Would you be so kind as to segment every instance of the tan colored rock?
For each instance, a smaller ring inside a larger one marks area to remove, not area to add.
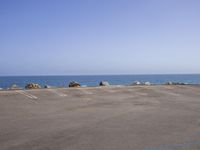
[[[25,88],[28,89],[37,89],[42,87],[38,84],[34,83],[30,83],[26,85]]]

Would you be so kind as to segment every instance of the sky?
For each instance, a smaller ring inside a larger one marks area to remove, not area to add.
[[[79,75],[124,74],[167,74],[200,73],[200,0],[0,0],[0,76],[13,75]]]

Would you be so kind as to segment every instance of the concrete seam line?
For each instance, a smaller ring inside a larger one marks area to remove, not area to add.
[[[25,96],[32,99],[37,99],[37,97],[24,91],[16,91],[16,92]]]

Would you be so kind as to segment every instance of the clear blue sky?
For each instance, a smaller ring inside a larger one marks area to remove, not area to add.
[[[200,73],[200,0],[0,0],[0,75],[50,75],[93,74],[142,74],[175,73]]]

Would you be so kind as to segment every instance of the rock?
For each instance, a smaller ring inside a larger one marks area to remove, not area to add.
[[[15,84],[14,84],[8,89],[14,90],[21,89],[23,89],[19,87]]]
[[[141,82],[137,81],[136,81],[132,84],[130,85],[141,85]]]
[[[52,86],[47,85],[46,85],[43,87],[48,89],[53,87],[50,87]]]
[[[106,81],[101,81],[99,84],[99,86],[110,86],[110,84]]]
[[[176,85],[187,85],[185,83],[181,82],[177,82]]]
[[[172,85],[174,84],[170,81],[168,82],[166,82],[165,85]]]
[[[69,87],[80,87],[81,86],[78,82],[72,81],[69,83]]]
[[[145,82],[144,85],[148,85],[148,86],[152,84],[149,82]]]
[[[30,83],[26,85],[25,88],[28,89],[37,89],[42,87],[38,84],[34,83]]]
[[[185,83],[181,82],[166,82],[165,85],[187,85]]]

